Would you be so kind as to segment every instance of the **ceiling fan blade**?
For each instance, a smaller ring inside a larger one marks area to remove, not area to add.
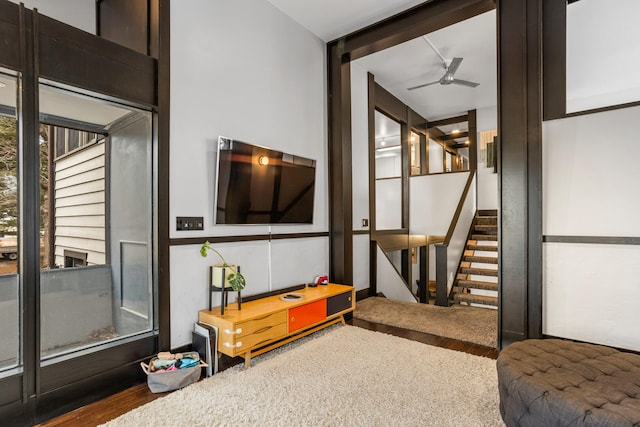
[[[412,87],[407,88],[407,90],[413,90],[428,86],[440,83],[440,80],[436,80],[438,81],[435,81],[419,85]]]
[[[475,87],[479,86],[479,83],[472,82],[464,80],[457,79],[453,79],[451,82],[452,84],[456,84],[465,86],[470,87]]]
[[[463,59],[463,58],[458,57],[454,57],[448,67],[444,77],[445,79],[449,78],[453,78],[454,73],[455,74]]]

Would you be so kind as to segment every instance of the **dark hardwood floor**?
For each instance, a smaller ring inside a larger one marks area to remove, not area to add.
[[[78,409],[46,422],[38,425],[42,427],[92,427],[106,422],[137,407],[152,401],[169,393],[152,394],[145,384],[140,384],[110,397]],[[351,318],[347,323],[355,326],[396,336],[444,348],[468,353],[489,358],[496,359],[499,351],[494,348],[411,330]],[[244,362],[244,358],[230,358],[223,355],[218,366],[223,370],[240,363]]]

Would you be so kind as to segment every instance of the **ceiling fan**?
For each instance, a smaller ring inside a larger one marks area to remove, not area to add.
[[[451,60],[447,60],[430,41],[425,35],[423,38],[430,46],[442,61],[442,65],[445,70],[445,74],[438,80],[423,84],[407,88],[407,90],[413,90],[436,84],[445,85],[449,85],[453,84],[470,87],[477,87],[479,83],[454,78],[455,73],[463,60],[461,57],[455,57]]]

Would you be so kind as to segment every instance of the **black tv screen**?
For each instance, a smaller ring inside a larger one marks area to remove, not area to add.
[[[219,136],[217,162],[217,183],[215,217],[215,224],[312,224],[313,214],[315,182],[315,160],[305,158]]]

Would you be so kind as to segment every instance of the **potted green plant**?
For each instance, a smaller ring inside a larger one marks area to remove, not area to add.
[[[200,253],[202,257],[206,258],[209,250],[217,255],[223,263],[221,264],[215,265],[214,268],[219,269],[225,269],[225,278],[223,285],[220,279],[220,287],[226,287],[227,283],[234,291],[239,292],[245,288],[246,284],[245,277],[239,272],[237,267],[228,263],[224,258],[219,251],[212,247],[209,241],[205,241],[200,248]]]

